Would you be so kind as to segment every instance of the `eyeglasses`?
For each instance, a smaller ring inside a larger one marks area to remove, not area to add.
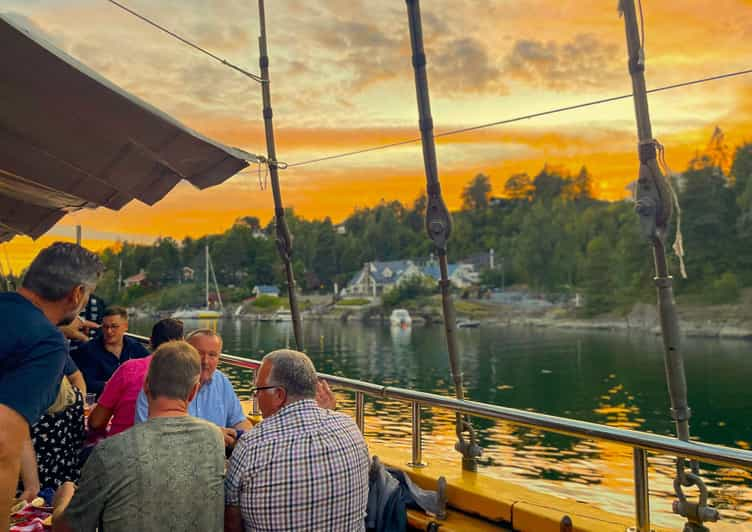
[[[286,389],[282,386],[278,385],[272,385],[268,386],[252,386],[250,390],[250,394],[255,397],[259,391],[263,391],[263,390],[279,388]]]

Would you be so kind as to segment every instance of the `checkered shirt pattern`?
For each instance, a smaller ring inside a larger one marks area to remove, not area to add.
[[[240,506],[245,530],[262,532],[315,531],[363,531],[368,495],[368,481],[369,461],[368,450],[362,435],[351,418],[343,414],[319,408],[313,400],[301,400],[286,406],[242,436],[232,454],[225,484],[225,504],[231,506]]]

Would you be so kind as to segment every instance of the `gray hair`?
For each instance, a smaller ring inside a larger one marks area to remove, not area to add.
[[[200,356],[194,347],[184,341],[171,341],[161,345],[154,353],[150,364],[146,381],[151,398],[163,397],[173,399],[187,400],[193,388],[199,381],[201,366]]]
[[[314,365],[308,356],[301,352],[287,349],[282,349],[271,352],[264,356],[263,361],[269,361],[272,365],[268,384],[281,386],[286,389],[288,397],[295,400],[304,399],[312,399],[316,397],[318,378]]]
[[[104,268],[102,263],[96,254],[76,244],[60,242],[56,242],[39,253],[29,267],[24,277],[22,287],[36,294],[47,301],[60,301],[78,286],[82,285],[90,291],[94,290]]]

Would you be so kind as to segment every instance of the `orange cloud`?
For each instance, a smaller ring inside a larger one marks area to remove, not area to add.
[[[452,0],[434,0],[422,7],[437,132],[509,117],[629,91],[623,23],[611,2],[595,6],[576,0],[528,0],[518,3],[457,3]],[[280,160],[291,162],[419,137],[404,10],[362,1],[289,0],[298,17],[287,17],[285,10],[268,5],[277,145]],[[206,135],[256,153],[266,153],[258,87],[114,8],[73,1],[52,9],[48,4],[8,0],[8,8],[23,12],[81,60]],[[585,164],[595,177],[599,198],[620,199],[637,172],[636,141],[632,104],[625,102],[437,139],[440,175],[448,204],[457,209],[462,188],[478,172],[489,174],[496,194],[501,192],[506,177],[517,172],[537,173],[545,162],[566,166],[573,172]],[[669,0],[644,4],[649,87],[747,67],[752,45],[752,0]],[[340,221],[356,206],[370,206],[383,199],[410,202],[425,186],[419,145],[415,145],[283,171],[281,175],[284,202],[306,218],[329,216]],[[61,224],[77,224],[107,232],[177,237],[222,232],[239,216],[254,215],[269,221],[273,211],[270,191],[259,191],[253,169],[219,187],[201,192],[182,184],[155,208],[133,203],[121,212],[87,211],[68,216]],[[752,123],[752,82],[739,78],[650,96],[654,132],[666,146],[668,159],[674,170],[682,170],[695,151],[703,148],[715,124],[722,126],[732,147],[744,141]],[[147,13],[254,71],[256,63],[255,37],[256,9],[227,0],[201,11],[189,9],[198,2],[187,0],[180,14],[153,3],[141,6]],[[38,246],[17,238],[7,247],[24,262]],[[121,54],[123,41],[132,46],[131,54]]]

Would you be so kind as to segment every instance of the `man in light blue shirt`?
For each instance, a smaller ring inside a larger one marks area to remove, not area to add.
[[[243,412],[240,402],[229,379],[217,368],[222,347],[222,338],[210,329],[199,329],[188,334],[185,339],[199,352],[201,359],[200,387],[198,393],[188,406],[188,414],[216,424],[223,430],[226,445],[232,447],[238,436],[238,432],[251,429],[252,425]],[[148,419],[148,401],[142,388],[139,394],[136,407],[135,422],[140,423]]]

